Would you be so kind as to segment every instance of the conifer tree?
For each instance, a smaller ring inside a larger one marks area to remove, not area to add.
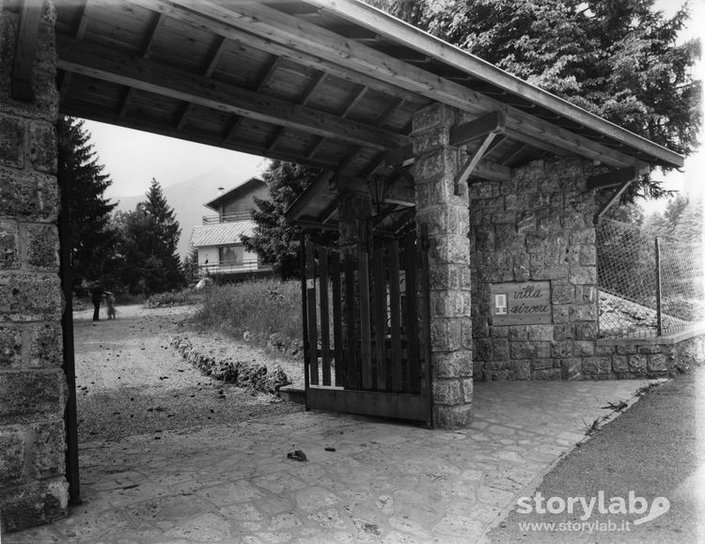
[[[116,241],[116,233],[110,226],[110,214],[117,204],[111,202],[104,197],[104,193],[112,183],[110,177],[99,162],[90,140],[91,136],[83,127],[83,122],[69,117],[61,116],[57,123],[58,153],[58,177],[60,185],[67,193],[69,204],[67,212],[71,234],[71,257],[72,273],[75,282],[100,280],[107,274],[106,263],[110,262]]]
[[[242,241],[249,250],[257,252],[263,264],[270,266],[284,279],[295,277],[298,273],[299,266],[298,255],[300,230],[285,219],[284,212],[294,201],[316,178],[321,173],[318,169],[278,160],[273,160],[263,177],[271,198],[267,200],[255,198],[256,209],[252,211],[252,217],[257,225],[252,236],[243,236]],[[316,239],[323,241],[331,236],[322,234]]]
[[[700,107],[701,88],[692,71],[700,53],[700,41],[692,40],[680,43],[678,38],[690,16],[687,3],[670,18],[655,8],[655,0],[366,0],[371,4],[387,11],[529,82],[612,122],[679,153],[690,154],[697,145],[697,136],[702,120]],[[646,177],[640,185],[640,194],[657,197],[666,196],[659,183]]]
[[[159,183],[153,179],[144,201],[138,203],[134,211],[115,215],[115,223],[120,233],[121,240],[119,250],[121,259],[124,264],[121,275],[122,280],[132,293],[140,292],[148,295],[177,289],[186,284],[177,250],[177,245],[181,231],[173,209],[168,204]]]

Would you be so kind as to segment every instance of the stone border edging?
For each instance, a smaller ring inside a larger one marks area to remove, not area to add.
[[[231,359],[219,360],[214,357],[200,353],[187,338],[177,336],[170,341],[170,345],[178,351],[186,360],[197,368],[204,374],[210,376],[227,383],[231,383],[237,386],[275,395],[279,395],[280,388],[292,383],[284,371],[278,366],[270,373],[265,365],[257,365],[241,361],[235,361]]]

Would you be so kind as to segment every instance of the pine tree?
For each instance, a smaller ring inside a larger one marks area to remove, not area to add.
[[[371,4],[391,12],[443,39],[505,70],[612,122],[677,152],[688,154],[695,148],[702,117],[699,106],[701,97],[700,82],[694,79],[692,70],[699,55],[699,41],[693,40],[679,44],[677,39],[689,16],[687,4],[669,18],[655,8],[653,0],[366,0]],[[641,194],[657,197],[668,196],[661,188],[660,182],[645,178],[640,185]]]
[[[111,261],[116,239],[116,233],[110,226],[110,214],[117,204],[111,202],[104,197],[104,193],[112,183],[109,175],[104,172],[104,166],[99,164],[97,156],[90,141],[91,136],[83,127],[83,122],[69,117],[61,116],[57,123],[58,151],[58,177],[60,185],[67,192],[69,204],[67,212],[71,233],[71,257],[72,273],[75,282],[103,280],[109,275],[109,268],[105,264]]]
[[[159,183],[153,179],[144,201],[140,202],[132,212],[117,214],[114,219],[115,224],[120,233],[119,253],[123,264],[121,278],[132,293],[142,292],[147,295],[177,289],[186,284],[177,250],[177,245],[181,231],[173,209],[168,204]]]
[[[274,160],[263,175],[270,195],[269,200],[255,198],[256,209],[252,211],[252,217],[257,225],[252,236],[243,236],[242,241],[249,250],[257,252],[263,264],[270,266],[284,279],[298,276],[299,266],[299,245],[300,229],[288,222],[284,214],[286,210],[296,199],[319,175],[321,170],[288,162]],[[321,234],[316,239],[320,241],[330,238],[330,234],[326,235]]]

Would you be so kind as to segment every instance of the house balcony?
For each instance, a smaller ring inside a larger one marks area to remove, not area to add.
[[[243,274],[260,274],[271,273],[272,267],[260,265],[256,259],[238,262],[232,261],[225,261],[220,263],[208,264],[199,264],[199,276],[235,276]]]
[[[251,221],[251,214],[248,212],[244,212],[240,213],[235,213],[218,215],[202,216],[202,225],[210,225],[222,223],[227,223],[241,221]]]

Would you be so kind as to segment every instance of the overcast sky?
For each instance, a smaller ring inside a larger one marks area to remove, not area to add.
[[[153,176],[164,186],[190,179],[220,166],[227,172],[242,173],[241,182],[261,173],[268,162],[263,158],[184,141],[86,120],[85,126],[92,135],[92,141],[100,159],[114,182],[105,195],[112,199],[145,193]],[[702,193],[705,182],[702,177],[705,170],[705,152],[701,150],[687,159],[684,174],[672,173],[666,179],[670,188],[691,192]],[[705,27],[705,0],[691,0],[692,20],[684,37],[703,35]],[[668,14],[672,14],[682,2],[678,0],[657,0],[657,6]],[[701,61],[698,70],[698,78],[705,81],[705,62]],[[705,140],[705,133],[701,139]]]

